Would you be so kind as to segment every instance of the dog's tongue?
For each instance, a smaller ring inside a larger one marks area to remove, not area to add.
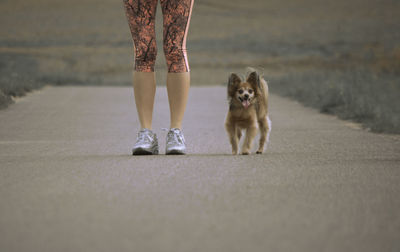
[[[242,105],[245,106],[243,107],[247,109],[250,104],[251,103],[247,100],[243,100],[242,103]]]

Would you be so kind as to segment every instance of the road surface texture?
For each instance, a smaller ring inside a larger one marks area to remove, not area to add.
[[[360,129],[355,125],[315,111],[290,100],[272,95],[270,102],[272,129],[269,150],[262,155],[232,156],[223,124],[227,109],[225,87],[192,87],[184,125],[189,154],[184,156],[164,156],[166,132],[160,129],[168,126],[169,118],[166,90],[163,86],[157,89],[154,119],[154,130],[160,138],[161,154],[156,156],[131,156],[130,151],[136,137],[138,125],[131,88],[125,87],[47,87],[20,99],[8,109],[0,111],[0,251],[106,251],[230,251],[400,251],[400,139],[396,136],[375,134]]]

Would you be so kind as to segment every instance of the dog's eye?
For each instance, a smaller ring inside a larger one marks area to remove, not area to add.
[[[253,90],[250,89],[248,90],[249,94],[252,94]]]
[[[243,94],[244,91],[241,89],[237,92],[239,92],[239,94]]]

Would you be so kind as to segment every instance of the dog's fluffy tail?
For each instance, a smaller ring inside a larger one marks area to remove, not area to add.
[[[268,103],[269,91],[267,81],[264,79],[262,71],[252,67],[248,67],[246,70],[246,80],[250,73],[256,72],[258,76],[259,80],[259,88],[261,92],[262,101],[259,101],[263,103],[266,113],[267,124],[268,128],[266,139],[266,144],[268,145],[270,137],[270,133],[272,126],[271,120],[270,120],[268,111]]]
[[[246,70],[246,78],[244,79],[247,79],[250,74],[254,72],[256,72],[259,79],[259,88],[261,89],[268,94],[268,86],[264,78],[264,76],[263,71],[258,69],[259,68],[247,67]]]
[[[260,77],[260,89],[262,93],[264,105],[265,105],[266,111],[268,111],[268,96],[269,98],[268,92],[269,92],[267,83],[264,79],[264,78],[260,76],[259,79]]]
[[[246,80],[250,74],[254,72],[256,72],[258,76],[259,80],[259,88],[261,92],[262,100],[266,109],[267,112],[268,110],[268,94],[269,90],[268,89],[268,85],[266,81],[263,76],[263,72],[261,70],[251,67],[247,67],[246,70]]]
[[[268,129],[266,139],[266,145],[267,147],[270,139],[270,134],[272,126],[271,120],[270,119],[268,115],[267,116],[267,121]]]

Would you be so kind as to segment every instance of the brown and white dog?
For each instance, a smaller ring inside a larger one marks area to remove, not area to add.
[[[268,115],[268,87],[267,83],[259,73],[251,67],[244,82],[237,74],[233,73],[230,75],[228,83],[228,91],[229,109],[225,123],[225,128],[228,134],[232,148],[232,154],[238,154],[238,144],[242,135],[242,130],[245,130],[245,139],[240,153],[246,155],[251,153],[252,143],[256,135],[259,127],[260,133],[260,137],[258,150],[256,152],[257,154],[261,154],[264,148],[264,144],[268,143],[271,126],[271,122]]]

